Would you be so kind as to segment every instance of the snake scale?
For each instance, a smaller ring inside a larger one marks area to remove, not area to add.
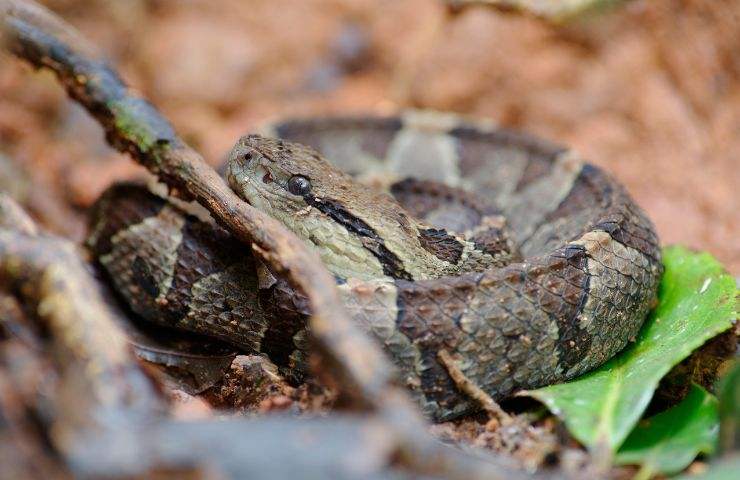
[[[369,117],[290,120],[270,126],[263,133],[283,140],[244,136],[231,152],[227,176],[236,194],[278,219],[315,248],[336,278],[344,302],[352,317],[378,340],[393,360],[402,379],[428,416],[441,421],[468,412],[475,406],[453,378],[461,376],[494,398],[575,377],[605,362],[634,338],[654,301],[662,269],[658,240],[651,222],[616,180],[567,149],[523,134],[494,128],[490,123],[439,113],[411,111],[396,117]],[[302,296],[251,256],[251,251],[209,220],[133,184],[115,185],[95,205],[89,245],[114,285],[133,311],[147,320],[225,340],[246,351],[267,353],[288,377],[299,382],[305,373],[307,349],[306,315],[310,313]]]

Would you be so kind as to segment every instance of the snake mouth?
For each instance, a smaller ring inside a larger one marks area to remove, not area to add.
[[[261,176],[266,176],[267,170],[260,165],[249,168],[245,165],[235,162],[229,164],[227,172],[227,177],[228,183],[232,191],[234,191],[241,200],[252,206],[256,206],[254,199],[265,193],[260,193],[260,187],[259,182],[254,181],[254,178]]]

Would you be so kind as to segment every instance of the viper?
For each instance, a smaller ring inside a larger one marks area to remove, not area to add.
[[[662,270],[658,238],[651,222],[619,183],[599,168],[580,159],[573,151],[529,136],[449,114],[412,111],[396,117],[366,117],[287,120],[240,139],[231,152],[225,174],[232,188],[241,198],[279,220],[316,251],[335,278],[348,313],[381,344],[397,366],[398,376],[430,417],[443,421],[470,411],[476,406],[461,384],[472,385],[496,400],[513,392],[571,379],[604,363],[634,338],[655,299]],[[310,313],[304,297],[252,256],[250,248],[234,239],[201,211],[128,183],[109,188],[94,207],[88,244],[118,292],[134,312],[149,321],[218,338],[249,352],[266,353],[293,382],[302,380],[308,352],[306,318]]]

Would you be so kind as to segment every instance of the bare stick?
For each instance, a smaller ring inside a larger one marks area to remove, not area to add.
[[[172,194],[188,200],[196,200],[211,212],[213,217],[242,241],[255,246],[255,251],[267,261],[274,269],[307,295],[313,315],[310,321],[311,331],[319,349],[327,358],[344,390],[368,405],[377,406],[389,384],[391,368],[378,348],[351,321],[340,302],[333,279],[314,252],[309,251],[298,238],[273,219],[240,200],[209,165],[177,135],[168,121],[146,100],[128,88],[114,70],[94,53],[95,49],[70,27],[47,10],[33,3],[14,0],[0,0],[0,12],[8,46],[14,54],[35,66],[52,70],[71,96],[89,111],[104,128],[108,142],[120,151],[127,152],[169,186]]]
[[[164,411],[164,402],[154,385],[140,369],[132,354],[130,345],[115,318],[117,314],[103,298],[100,289],[73,243],[56,237],[41,235],[30,217],[6,195],[0,193],[0,287],[7,292],[14,292],[40,321],[40,330],[49,334],[45,344],[59,372],[59,381],[46,406],[51,442],[74,463],[88,446],[84,439],[96,432],[120,428],[120,424],[158,416]]]
[[[443,0],[452,12],[458,12],[466,8],[475,7],[486,7],[505,12],[513,11],[526,15],[535,16],[556,24],[566,23],[590,12],[597,12],[614,6],[627,0],[573,0],[567,1],[555,0]]]
[[[445,350],[438,351],[438,358],[445,367],[453,381],[459,390],[478,403],[485,411],[505,425],[511,424],[513,421],[512,417],[501,408],[493,399],[493,398],[474,383],[464,374],[450,354]]]

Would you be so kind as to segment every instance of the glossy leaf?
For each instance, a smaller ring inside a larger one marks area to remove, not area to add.
[[[554,413],[563,419],[571,434],[592,451],[607,453],[613,452],[620,446],[645,410],[660,380],[670,369],[709,339],[730,327],[736,318],[736,288],[734,280],[710,254],[694,253],[682,247],[669,247],[663,253],[665,271],[659,290],[659,306],[650,314],[635,343],[598,369],[568,383],[555,385],[523,393],[541,401]]]
[[[677,405],[648,419],[641,421],[628,437],[615,457],[615,463],[622,465],[632,464],[642,466],[637,477],[648,478],[655,473],[673,474],[681,471],[689,465],[699,453],[709,454],[715,451],[719,427],[718,402],[715,397],[699,386],[693,385],[688,395]]]

